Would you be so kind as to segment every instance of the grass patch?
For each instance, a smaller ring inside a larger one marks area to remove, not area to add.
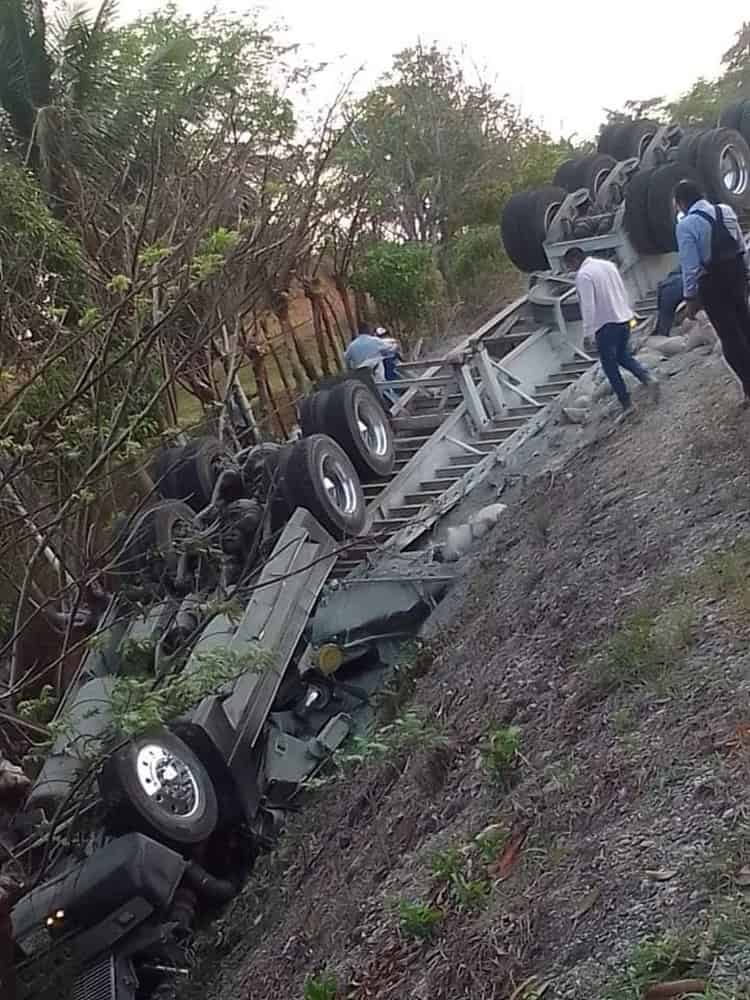
[[[415,712],[406,712],[391,723],[363,736],[352,738],[344,751],[336,755],[337,762],[343,765],[349,765],[393,759],[404,753],[433,750],[448,745],[448,739],[442,728],[431,721],[423,718]]]
[[[503,787],[508,787],[512,784],[519,759],[521,738],[520,728],[513,726],[506,726],[489,730],[481,746],[481,757],[484,768],[493,782]]]
[[[673,934],[667,934],[659,937],[645,937],[636,947],[630,957],[623,975],[605,989],[602,1000],[641,1000],[648,986],[666,981],[693,978],[705,978],[709,967],[705,960],[699,958],[699,949],[695,941],[688,936]]]
[[[457,908],[462,911],[476,912],[484,908],[487,904],[491,889],[491,883],[486,879],[470,879],[460,873],[453,876],[450,883],[450,896]]]
[[[448,881],[463,870],[465,859],[461,851],[457,848],[447,848],[437,852],[432,857],[430,865],[432,875],[437,879],[441,881]]]
[[[398,662],[393,680],[384,691],[377,696],[376,701],[378,719],[384,724],[394,722],[404,710],[405,706],[413,700],[419,679],[429,673],[434,663],[434,653],[430,645],[419,640],[410,640],[401,644]]]
[[[431,938],[437,926],[443,918],[443,911],[424,903],[403,900],[398,903],[398,914],[400,931],[406,936],[422,940],[427,940]]]
[[[504,847],[508,837],[508,831],[502,826],[498,824],[494,824],[479,833],[475,838],[475,842],[479,851],[480,857],[483,863],[488,864],[493,864]]]
[[[660,613],[644,610],[639,611],[630,616],[590,661],[590,670],[595,686],[605,692],[637,686],[641,684],[662,685],[670,671],[679,663],[695,641],[696,614],[692,605],[685,600],[667,608]]]
[[[304,1000],[336,1000],[338,993],[338,984],[335,976],[328,974],[324,974],[316,977],[307,977],[304,986],[304,990],[303,994]]]
[[[703,597],[728,599],[738,613],[744,616],[750,611],[750,540],[741,539],[728,549],[708,556],[693,576],[694,587]]]

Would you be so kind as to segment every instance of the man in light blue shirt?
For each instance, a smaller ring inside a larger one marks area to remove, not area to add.
[[[740,227],[735,212],[728,205],[714,205],[707,201],[699,187],[693,181],[683,180],[676,186],[675,203],[684,215],[677,225],[676,232],[683,282],[683,295],[687,305],[687,315],[693,318],[704,308],[721,342],[725,359],[737,376],[743,388],[745,406],[750,406],[750,309],[748,305],[748,256]]]
[[[350,342],[344,354],[344,360],[348,369],[353,370],[365,367],[371,369],[376,380],[382,381],[384,377],[383,357],[391,353],[392,348],[389,343],[378,337],[370,334],[367,324],[361,324],[357,336]]]

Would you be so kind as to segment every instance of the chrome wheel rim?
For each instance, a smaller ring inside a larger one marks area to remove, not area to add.
[[[341,514],[348,517],[356,513],[358,506],[358,494],[357,485],[342,463],[333,454],[328,454],[323,457],[321,466],[322,480],[326,493],[332,506]]]
[[[612,168],[607,167],[599,171],[595,176],[592,183],[592,191],[595,195],[598,194],[601,187],[611,171]]]
[[[387,455],[389,448],[389,437],[384,415],[376,403],[361,398],[356,401],[355,412],[355,417],[360,435],[370,453],[375,456],[382,457]]]
[[[722,150],[720,162],[720,169],[723,182],[726,189],[736,196],[744,194],[748,186],[748,165],[745,158],[733,145],[729,144]]]
[[[653,132],[647,134],[642,137],[639,143],[638,152],[638,157],[642,158],[656,134],[657,133]]]
[[[147,744],[139,749],[136,759],[136,773],[140,787],[152,802],[166,815],[183,819],[191,818],[198,810],[200,802],[198,782],[189,767],[177,756],[159,744]]]
[[[545,212],[544,221],[545,234],[549,229],[549,228],[562,205],[561,201],[550,205]]]

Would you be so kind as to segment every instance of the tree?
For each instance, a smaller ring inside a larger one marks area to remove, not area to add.
[[[408,243],[382,242],[371,247],[365,254],[353,276],[353,286],[370,294],[382,312],[385,320],[393,328],[408,333],[415,329],[438,298],[440,290],[440,276],[435,266],[432,248],[421,243]]]
[[[505,98],[495,95],[488,83],[469,83],[459,62],[449,53],[420,46],[399,52],[386,79],[350,110],[350,130],[341,152],[351,176],[369,179],[368,213],[377,236],[397,235],[407,240],[436,244],[445,241],[463,225],[496,222],[499,206],[494,198],[499,181],[512,179],[514,151],[529,141],[543,137]]]

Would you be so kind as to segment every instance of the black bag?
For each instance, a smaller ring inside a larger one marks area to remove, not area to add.
[[[724,221],[720,205],[715,206],[716,216],[715,220],[709,213],[699,210],[695,210],[694,214],[698,215],[707,220],[711,226],[711,261],[702,263],[708,274],[719,265],[736,261],[738,257],[744,255],[745,250],[743,246],[740,246],[735,238],[729,231]]]

